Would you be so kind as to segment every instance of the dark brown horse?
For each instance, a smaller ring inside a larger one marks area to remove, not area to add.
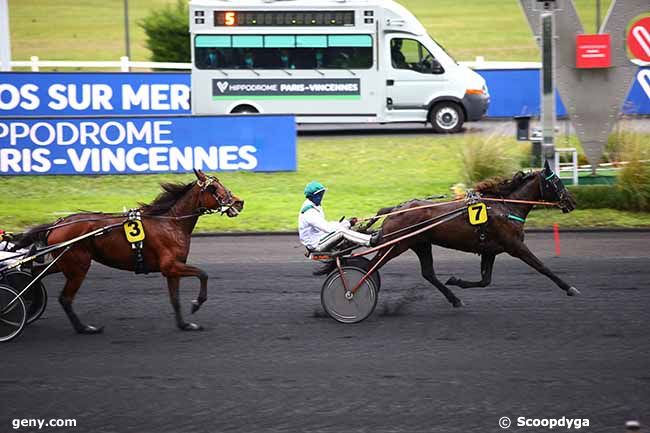
[[[470,225],[466,213],[422,233],[397,243],[393,249],[383,248],[372,260],[368,267],[378,264],[377,269],[393,258],[410,249],[414,251],[419,258],[422,276],[433,285],[438,288],[454,307],[460,307],[464,304],[446,285],[454,285],[462,288],[485,287],[490,284],[495,256],[505,252],[521,260],[552,280],[570,296],[579,294],[578,290],[563,281],[541,262],[524,244],[524,221],[534,205],[523,203],[503,202],[483,200],[488,207],[488,221],[481,226]],[[571,212],[575,207],[575,201],[561,181],[546,164],[543,170],[526,174],[520,171],[511,180],[489,181],[477,184],[476,190],[482,198],[557,202],[563,212]],[[479,254],[481,258],[481,280],[472,282],[452,277],[444,284],[436,277],[433,264],[432,244],[448,248]],[[386,217],[381,227],[383,242],[390,242],[392,233],[403,234],[405,228],[421,225],[426,226],[426,222],[465,207],[465,203],[451,202],[441,206],[425,208]],[[379,215],[404,209],[430,205],[427,201],[414,200],[392,208],[381,209]]]
[[[243,208],[244,202],[234,195],[215,178],[207,176],[202,171],[195,171],[197,180],[188,184],[162,184],[163,191],[151,204],[143,204],[140,209],[145,235],[142,250],[144,269],[149,272],[160,272],[166,277],[171,303],[173,307],[178,328],[185,331],[201,330],[200,326],[183,320],[179,300],[179,285],[181,277],[197,277],[200,281],[200,290],[197,298],[192,304],[192,314],[206,301],[208,276],[203,270],[186,264],[190,248],[191,234],[200,216],[213,211],[220,211],[231,217],[236,217]],[[59,299],[76,332],[84,334],[93,334],[101,332],[103,328],[84,324],[73,311],[72,304],[75,296],[85,278],[93,260],[110,267],[128,271],[136,271],[136,263],[134,252],[120,224],[126,220],[124,216],[96,213],[78,213],[61,219],[54,224],[35,227],[23,235],[17,247],[36,242],[52,245],[69,240],[106,226],[117,225],[117,227],[103,235],[78,242],[61,258],[50,273],[62,272],[67,280]]]

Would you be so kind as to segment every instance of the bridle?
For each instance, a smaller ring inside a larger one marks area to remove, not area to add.
[[[559,177],[555,172],[551,171],[551,175],[546,176],[543,171],[541,171],[537,173],[540,178],[539,186],[540,184],[540,197],[544,199],[547,193],[547,192],[551,191],[555,193],[555,196],[551,199],[559,199],[559,204],[567,202],[567,195],[568,191],[563,186]]]
[[[199,211],[203,214],[209,214],[217,212],[223,214],[232,209],[238,212],[237,210],[233,208],[235,202],[232,193],[224,185],[219,182],[218,178],[210,176],[207,176],[203,181],[199,179],[196,182],[201,189],[199,197]],[[203,206],[203,193],[208,193],[214,198],[217,204],[217,209],[214,209]],[[216,188],[211,184],[216,183],[222,187],[226,194],[224,198],[220,197],[216,192]]]

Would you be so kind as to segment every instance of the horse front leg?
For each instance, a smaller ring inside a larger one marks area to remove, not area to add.
[[[177,325],[180,330],[187,331],[195,331],[202,330],[202,327],[194,323],[189,322],[185,322],[182,315],[179,298],[180,277],[167,277],[168,287],[170,299],[170,302],[173,308]]]
[[[197,299],[192,302],[192,314],[199,310],[201,306],[207,299],[207,291],[208,275],[202,270],[193,266],[187,265],[181,262],[175,262],[166,266],[161,266],[161,270],[163,274],[168,280],[168,285],[171,303],[174,309],[178,327],[183,330],[201,330],[201,327],[193,323],[187,323],[183,320],[180,308],[179,295],[180,278],[194,276],[200,280],[200,290]]]
[[[505,250],[512,256],[518,258],[542,274],[545,275],[557,284],[561,289],[565,291],[568,296],[573,296],[581,294],[575,287],[569,285],[556,275],[539,260],[528,248],[523,242],[519,242]]]
[[[191,312],[192,314],[196,313],[207,299],[207,294],[208,276],[206,272],[196,267],[180,262],[174,262],[173,264],[165,266],[162,270],[163,275],[167,277],[176,277],[180,278],[187,277],[195,277],[199,279],[200,283],[200,288],[198,296],[196,300],[192,301],[192,307]]]
[[[448,285],[452,285],[460,287],[464,289],[478,287],[486,287],[491,284],[491,281],[494,263],[496,255],[494,254],[481,254],[481,280],[476,282],[468,281],[457,278],[454,276],[450,277],[445,284]]]
[[[207,293],[208,277],[207,273],[199,268],[193,266],[185,265],[183,273],[183,276],[193,276],[198,278],[200,282],[200,286],[199,293],[196,300],[192,300],[191,314],[196,313],[207,300]]]

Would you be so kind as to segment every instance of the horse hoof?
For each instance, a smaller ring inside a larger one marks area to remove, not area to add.
[[[457,278],[452,276],[446,281],[445,285],[456,285],[458,284],[458,280]]]
[[[181,330],[186,331],[202,331],[203,329],[204,328],[194,323],[188,322],[181,326]]]
[[[465,304],[459,299],[455,299],[452,304],[454,308],[460,308],[465,306]]]
[[[105,327],[97,327],[90,325],[84,325],[83,328],[79,329],[77,332],[80,334],[88,335],[99,334],[103,332],[104,328]]]
[[[567,296],[576,296],[581,294],[581,292],[577,289],[574,287],[570,287],[567,291]]]
[[[201,303],[197,300],[195,300],[191,302],[191,314],[193,314],[197,312],[201,307]]]

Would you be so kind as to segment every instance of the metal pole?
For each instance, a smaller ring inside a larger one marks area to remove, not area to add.
[[[11,71],[11,46],[10,41],[9,18],[8,0],[0,0],[0,71]]]
[[[544,10],[540,15],[541,22],[542,56],[541,91],[542,136],[542,156],[543,160],[548,161],[551,167],[555,167],[555,152],[554,139],[556,115],[555,80],[555,63],[554,16],[554,1],[549,1],[544,3]]]
[[[128,0],[124,0],[124,27],[125,39],[126,57],[131,58],[130,47],[129,27],[128,4]]]
[[[594,33],[600,33],[601,21],[601,0],[596,0],[596,32]]]

